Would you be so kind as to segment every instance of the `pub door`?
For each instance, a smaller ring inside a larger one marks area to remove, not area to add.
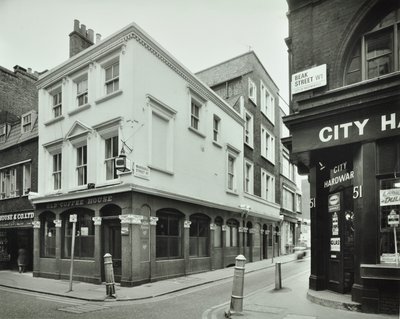
[[[340,293],[345,293],[350,292],[354,278],[354,238],[353,215],[353,187],[347,187],[338,190],[334,193],[329,194],[328,199],[329,226],[330,232],[329,240],[330,242],[330,250],[328,256],[328,289]]]
[[[121,252],[122,251],[121,244],[121,226],[120,221],[117,217],[111,216],[109,217],[103,217],[102,226],[103,231],[102,232],[103,243],[102,245],[103,249],[102,256],[108,253],[112,255],[113,266],[114,274],[114,278],[116,282],[121,282],[121,269],[122,265]],[[104,271],[104,267],[102,267],[102,281],[105,281]],[[105,260],[102,258],[103,264]]]

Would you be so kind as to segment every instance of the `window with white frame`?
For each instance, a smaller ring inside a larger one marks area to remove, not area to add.
[[[300,194],[296,194],[296,208],[297,212],[301,212],[301,196]]]
[[[275,139],[274,137],[265,127],[261,126],[261,155],[267,159],[269,161],[274,164],[275,164]]]
[[[249,78],[248,89],[248,94],[250,99],[256,104],[257,104],[257,88],[255,83]]]
[[[29,113],[22,116],[22,124],[21,122],[22,128],[22,133],[30,132],[32,128],[32,113]]]
[[[253,147],[253,117],[249,112],[245,112],[245,126],[244,130],[245,138],[245,143],[250,146]]]
[[[76,166],[77,178],[77,182],[78,186],[81,185],[86,185],[87,183],[87,145],[82,145],[84,146],[77,147],[76,150],[77,159]]]
[[[289,179],[293,181],[294,181],[294,166],[290,161],[289,156],[287,153],[283,152],[282,157],[282,174]]]
[[[105,139],[105,156],[106,176],[106,180],[110,180],[115,179],[118,177],[114,165],[115,159],[118,155],[118,136],[115,136]]]
[[[263,169],[261,169],[261,197],[266,200],[271,202],[275,202],[275,181],[274,176]]]
[[[23,165],[23,195],[27,195],[30,192],[31,188],[31,163],[28,163]]]
[[[236,192],[236,156],[231,153],[228,153],[227,164],[227,186],[228,190],[235,192]]]
[[[80,106],[84,105],[88,103],[88,79],[86,74],[85,76],[76,81],[76,91],[77,101],[77,105]]]
[[[192,99],[191,104],[191,127],[197,130],[199,129],[200,118],[200,114],[201,104],[196,101],[197,100]]]
[[[219,117],[215,115],[214,114],[213,121],[213,141],[218,142],[219,142],[220,130],[220,121],[221,121]]]
[[[272,94],[261,80],[260,86],[261,94],[261,104],[260,108],[262,113],[274,124],[274,120],[275,110],[274,108],[275,100]]]
[[[295,193],[292,191],[284,187],[283,189],[282,196],[282,207],[287,210],[293,212],[295,211],[294,207],[295,203]]]
[[[245,160],[244,175],[244,189],[246,193],[253,194],[254,176],[254,164],[247,160]]]
[[[62,171],[62,154],[61,152],[59,153],[53,154],[53,166],[52,170],[53,188],[55,190],[60,190],[62,185],[61,183]]]
[[[112,64],[105,67],[105,82],[106,94],[109,94],[118,90],[119,90],[119,61],[117,61]]]
[[[59,89],[52,94],[52,113],[54,118],[56,118],[62,115],[62,92],[60,87]]]
[[[0,199],[10,198],[18,196],[18,192],[16,183],[17,177],[17,169],[15,168],[8,168],[0,171]]]

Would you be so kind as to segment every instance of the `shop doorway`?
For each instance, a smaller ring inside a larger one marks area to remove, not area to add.
[[[25,271],[32,271],[33,267],[33,228],[23,228],[19,229],[6,229],[7,243],[7,252],[9,256],[8,269],[18,271],[18,258],[19,252],[22,248],[25,252],[24,257],[26,266],[25,267]]]
[[[353,201],[353,187],[346,187],[328,195],[328,208],[330,231],[330,251],[328,255],[328,289],[340,293],[345,293],[350,292],[354,281],[354,252]]]

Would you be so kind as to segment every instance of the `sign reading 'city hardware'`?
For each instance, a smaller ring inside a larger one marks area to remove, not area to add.
[[[311,125],[309,123],[293,128],[293,152],[300,152],[315,149],[341,145],[357,142],[370,139],[377,139],[396,135],[400,134],[400,111],[398,108],[394,111],[382,114],[372,114],[368,117],[360,117],[358,113],[354,112],[347,114],[339,114],[333,117],[328,117],[317,122],[317,125]],[[374,110],[375,113],[380,110]]]
[[[328,65],[324,64],[307,70],[305,70],[292,75],[291,88],[291,93],[294,94],[306,91],[323,86],[327,85],[327,81],[326,72],[327,66]]]

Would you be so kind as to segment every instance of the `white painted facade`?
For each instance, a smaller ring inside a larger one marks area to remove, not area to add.
[[[132,190],[233,211],[242,211],[244,206],[254,214],[278,219],[280,206],[243,196],[243,118],[152,39],[133,23],[125,28],[71,58],[61,65],[44,74],[38,82],[39,94],[39,173],[38,194],[33,199],[34,204]],[[117,151],[121,151],[122,141],[126,143],[124,149],[130,161],[148,169],[148,179],[132,172],[121,174],[116,179],[106,180],[105,140],[117,134],[119,143]],[[109,94],[105,90],[105,70],[115,62],[119,62],[119,89]],[[83,185],[78,185],[77,168],[77,149],[83,145],[87,146],[87,179]],[[61,167],[61,189],[54,189],[54,155],[61,152],[62,156]],[[198,130],[191,128],[191,98],[201,103]],[[77,82],[87,79],[87,102],[78,107],[77,96]],[[54,118],[53,95],[62,90],[62,115]],[[234,167],[233,190],[228,189],[228,155],[235,157]],[[214,115],[220,119],[217,143],[213,140],[213,123]],[[93,183],[96,188],[88,189],[88,183]]]

